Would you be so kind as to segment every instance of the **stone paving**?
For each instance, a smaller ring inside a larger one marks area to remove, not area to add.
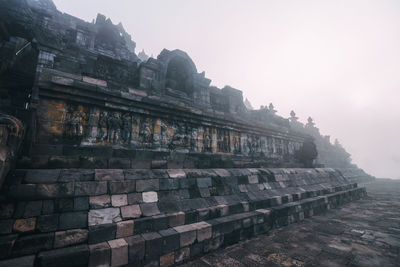
[[[274,230],[268,233],[209,254],[185,264],[184,266],[386,266],[400,266],[400,181],[386,180],[377,180],[377,182],[366,184],[368,197],[345,205],[327,213],[309,218],[301,222]]]

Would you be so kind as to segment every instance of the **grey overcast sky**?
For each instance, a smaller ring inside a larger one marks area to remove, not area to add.
[[[98,12],[110,17],[114,24],[121,22],[137,45],[136,53],[144,49],[147,54],[157,56],[163,48],[185,50],[194,61],[199,72],[204,71],[213,84],[221,88],[226,84],[241,90],[255,108],[273,102],[280,116],[288,117],[291,110],[295,111],[303,122],[309,116],[313,117],[322,134],[331,135],[331,141],[337,138],[352,155],[353,162],[377,177],[400,178],[400,0],[337,0],[333,1],[315,0],[250,0],[90,0],[53,0],[59,10],[89,21],[96,18]]]

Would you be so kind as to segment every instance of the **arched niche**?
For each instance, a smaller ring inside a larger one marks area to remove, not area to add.
[[[165,66],[164,74],[165,88],[169,91],[177,91],[185,93],[189,96],[191,92],[193,84],[193,76],[198,73],[195,65],[189,56],[184,52],[180,50],[175,50],[173,51],[163,50],[158,59],[164,62]]]

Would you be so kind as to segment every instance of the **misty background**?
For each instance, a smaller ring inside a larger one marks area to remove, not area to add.
[[[379,177],[400,179],[400,1],[396,0],[340,0],[330,1],[312,0],[293,1],[240,0],[148,0],[144,1],[104,0],[53,0],[59,10],[88,21],[95,19],[98,13],[104,14],[116,24],[121,22],[137,45],[136,54],[143,49],[150,56],[157,57],[163,48],[185,50],[194,61],[199,72],[205,71],[208,78],[212,79],[212,84],[221,88],[226,84],[241,90],[255,108],[272,102],[280,115],[287,118],[293,109],[303,123],[311,115],[322,134],[331,135],[331,143],[336,137],[352,156],[353,162],[371,174]]]

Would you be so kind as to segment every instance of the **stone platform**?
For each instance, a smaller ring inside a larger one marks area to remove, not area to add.
[[[268,233],[207,255],[194,261],[189,262],[184,266],[316,266],[400,266],[400,181],[378,179],[366,185],[368,197],[345,205],[320,216],[315,216],[287,227],[273,230]]]
[[[333,169],[275,169],[257,168],[251,169],[230,169],[18,169],[9,174],[2,192],[1,213],[0,257],[7,260],[0,265],[6,266],[14,262],[16,266],[67,266],[121,266],[125,265],[136,266],[167,266],[178,264],[212,251],[269,231],[273,228],[293,223],[364,196],[365,190],[352,183],[339,172]]]

